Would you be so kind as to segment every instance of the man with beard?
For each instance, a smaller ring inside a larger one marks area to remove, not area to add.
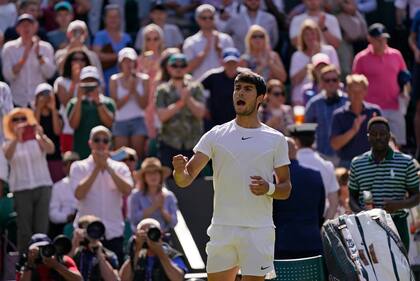
[[[183,54],[174,54],[169,57],[167,66],[170,78],[168,82],[160,84],[156,91],[156,102],[157,114],[162,124],[158,135],[159,143],[158,155],[163,165],[167,166],[171,166],[172,157],[178,154],[183,154],[189,157],[193,154],[192,150],[194,146],[203,134],[203,120],[206,110],[202,84],[192,81],[187,75],[187,57]]]
[[[235,119],[222,125],[216,126],[202,137],[194,149],[195,154],[189,159],[183,155],[177,155],[173,158],[174,178],[177,185],[183,188],[191,184],[210,159],[212,159],[214,184],[214,211],[211,225],[207,232],[210,238],[206,250],[208,255],[207,263],[208,281],[233,281],[240,268],[243,281],[262,281],[267,273],[273,270],[274,246],[275,235],[272,214],[272,204],[273,199],[285,200],[289,197],[291,190],[287,141],[281,133],[260,122],[257,115],[259,105],[263,101],[266,90],[265,80],[257,74],[247,71],[239,74],[235,80],[234,85],[233,99],[236,115]],[[274,173],[276,181],[272,182]]]
[[[373,117],[368,124],[368,140],[372,150],[354,158],[351,163],[349,183],[350,199],[350,206],[353,211],[356,212],[372,208],[380,208],[390,213],[403,243],[407,250],[409,249],[409,235],[406,216],[409,214],[403,209],[408,209],[416,206],[419,202],[419,178],[417,174],[418,170],[411,156],[393,150],[389,147],[390,133],[390,127],[388,121],[382,117]],[[372,195],[372,199],[368,201],[365,197],[366,191],[370,191]]]

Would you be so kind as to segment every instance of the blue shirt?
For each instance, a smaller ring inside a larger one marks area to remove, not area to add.
[[[363,109],[361,115],[365,115],[367,117],[361,125],[358,132],[347,144],[337,151],[337,155],[339,156],[341,160],[351,161],[354,157],[359,155],[369,150],[370,146],[368,142],[367,133],[367,126],[368,122],[372,117],[377,116],[382,116],[381,112],[378,106],[367,102],[363,102]],[[343,134],[352,128],[353,123],[357,116],[350,110],[350,102],[347,102],[345,105],[339,108],[333,113],[331,131],[331,137],[337,136]]]
[[[411,32],[415,33],[416,35],[416,42],[417,48],[419,48],[420,50],[420,9],[415,15],[414,19],[413,20],[411,28]]]
[[[327,98],[325,91],[320,92],[320,93],[309,100],[306,106],[305,113],[305,122],[310,123],[317,123],[318,125],[316,129],[316,140],[317,150],[322,154],[329,156],[335,155],[335,152],[332,148],[330,144],[331,126],[331,121],[333,113],[336,109],[344,105],[348,98],[346,94],[341,91],[338,91],[338,97],[332,100]]]
[[[320,172],[300,165],[297,160],[291,160],[290,168],[290,177],[293,188],[290,196],[288,200],[273,200],[273,219],[276,227],[275,252],[276,257],[280,251],[294,251],[298,252],[309,251],[322,251],[322,243],[320,233],[320,225],[324,211],[325,205],[325,190]]]

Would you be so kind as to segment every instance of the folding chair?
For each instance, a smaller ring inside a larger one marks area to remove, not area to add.
[[[323,257],[320,255],[311,257],[306,258],[294,259],[275,260],[274,264],[276,275],[276,279],[271,280],[286,281],[325,281],[327,280],[325,275]]]

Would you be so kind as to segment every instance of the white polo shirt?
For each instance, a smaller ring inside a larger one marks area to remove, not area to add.
[[[249,129],[238,126],[234,120],[219,126],[216,126],[202,137],[194,149],[194,152],[201,152],[212,159],[213,167],[214,205],[212,224],[251,227],[274,227],[272,216],[272,198],[266,195],[256,196],[250,190],[251,176],[260,176],[268,182],[273,182],[273,176],[274,168],[290,164],[288,156],[288,147],[285,137],[279,132],[263,124],[258,128]]]
[[[339,191],[339,187],[337,179],[336,180],[334,165],[329,161],[324,160],[318,153],[313,150],[309,148],[302,148],[297,151],[297,159],[300,165],[304,167],[310,168],[316,170],[320,172],[324,184],[325,190],[325,194],[327,195],[330,193]]]
[[[79,218],[85,215],[94,215],[101,219],[106,228],[105,238],[108,240],[122,236],[124,231],[124,221],[121,208],[122,208],[122,203],[123,195],[118,189],[110,174],[106,171],[101,171],[97,176],[90,189],[84,198],[78,202],[78,211],[74,223],[76,227]],[[79,183],[87,177],[91,175],[95,167],[95,164],[92,155],[83,160],[74,162],[71,167],[70,174],[70,179],[75,189]],[[129,184],[133,185],[132,177],[128,168],[125,164],[108,158],[108,165]]]

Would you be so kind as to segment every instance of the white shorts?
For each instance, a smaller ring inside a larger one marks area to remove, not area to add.
[[[259,276],[263,276],[273,270],[275,231],[274,227],[266,227],[260,228],[233,226],[216,225],[210,225],[206,233],[211,238],[206,247],[207,259],[207,272],[212,273],[224,271],[234,267],[239,266],[242,275]]]

